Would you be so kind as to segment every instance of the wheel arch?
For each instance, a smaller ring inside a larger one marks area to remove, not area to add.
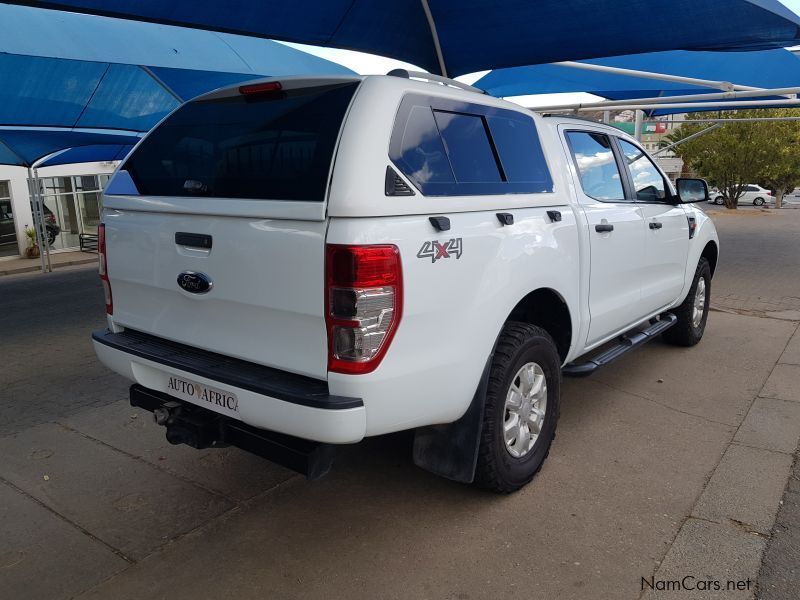
[[[701,253],[701,258],[705,258],[709,263],[712,277],[713,278],[717,264],[718,258],[718,247],[715,241],[711,240],[705,246]]]
[[[518,321],[541,327],[553,338],[562,361],[566,360],[571,347],[573,334],[573,322],[568,305],[562,296],[552,288],[539,288],[529,293],[518,302],[509,314],[506,320]]]

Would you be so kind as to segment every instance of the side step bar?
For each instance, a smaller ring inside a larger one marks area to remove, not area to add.
[[[622,335],[616,343],[601,353],[586,361],[578,363],[574,362],[567,364],[562,369],[563,376],[573,377],[585,377],[590,375],[600,368],[616,360],[632,349],[647,342],[676,324],[677,318],[673,313],[663,313],[659,320],[652,324],[647,329]]]
[[[331,468],[335,454],[335,446],[311,441],[252,427],[241,422],[179,400],[166,394],[135,384],[130,387],[130,405],[153,412],[157,423],[166,427],[166,438],[172,445],[185,444],[198,449],[218,447],[235,446],[304,475],[311,480],[324,476]]]

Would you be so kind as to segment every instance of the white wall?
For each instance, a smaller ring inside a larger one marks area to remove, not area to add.
[[[9,181],[11,200],[20,255],[22,255],[27,244],[27,239],[25,235],[25,226],[33,228],[33,219],[27,183],[28,174],[26,168],[0,165],[0,181]],[[109,174],[116,168],[117,162],[102,162],[80,163],[47,167],[39,169],[39,177],[77,176],[82,175]]]

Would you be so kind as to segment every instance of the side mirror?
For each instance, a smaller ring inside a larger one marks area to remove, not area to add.
[[[679,178],[676,181],[676,190],[679,203],[688,203],[707,202],[709,198],[708,186],[705,180],[701,179]]]

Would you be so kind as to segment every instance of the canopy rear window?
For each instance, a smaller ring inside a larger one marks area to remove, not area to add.
[[[343,119],[358,83],[347,83],[191,102],[172,114],[146,138],[124,164],[140,194],[159,196],[195,196],[249,199],[265,199],[320,202],[324,200],[333,153]]]

